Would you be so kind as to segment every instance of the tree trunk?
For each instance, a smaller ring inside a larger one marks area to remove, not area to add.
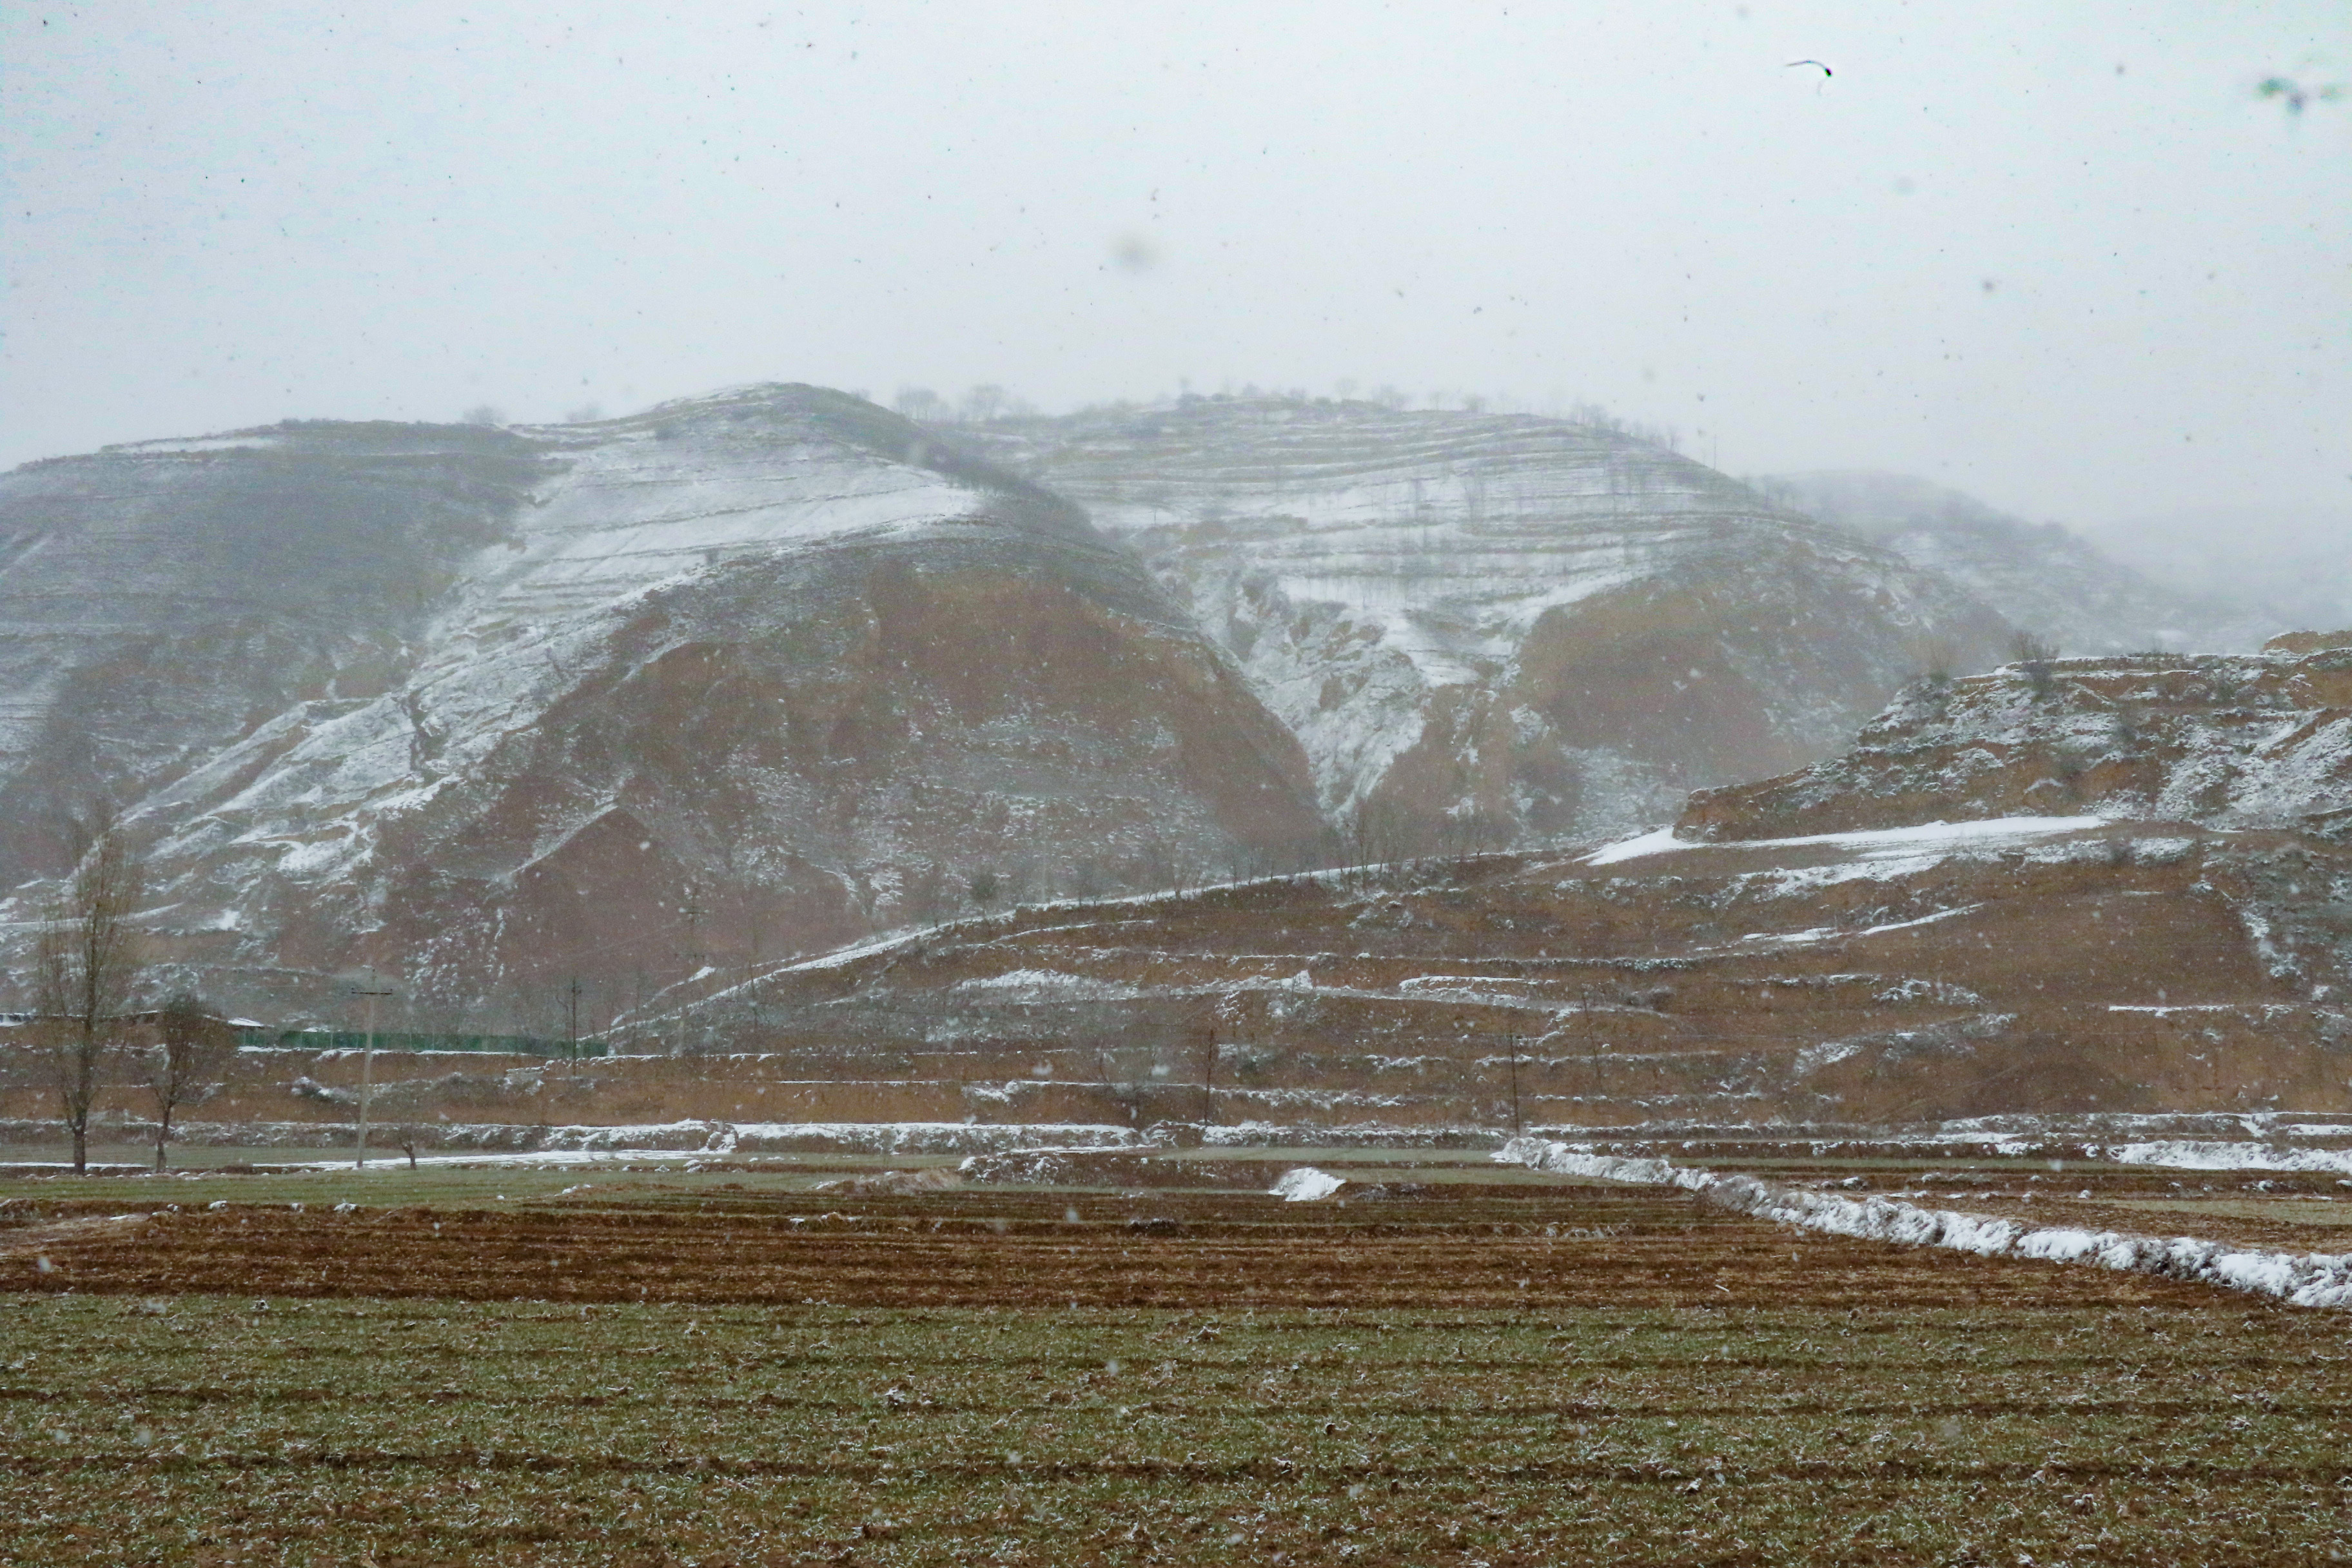
[[[87,1160],[87,1123],[77,1119],[71,1124],[74,1173],[78,1175],[86,1174]]]
[[[167,1102],[163,1109],[159,1122],[156,1147],[156,1171],[160,1173],[165,1170],[165,1152],[169,1133],[170,1108]]]

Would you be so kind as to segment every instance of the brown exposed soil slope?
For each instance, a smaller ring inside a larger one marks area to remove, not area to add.
[[[659,1141],[685,1147],[788,1147],[800,1122],[879,1121],[1223,1126],[1464,1128],[1770,1120],[1905,1121],[2015,1111],[2352,1110],[2352,1021],[2344,1005],[2352,929],[2342,896],[2352,856],[2329,842],[2279,831],[2216,832],[2183,824],[2024,825],[1942,838],[1901,833],[1825,843],[1642,844],[1605,856],[1498,857],[1255,883],[1154,899],[1025,910],[723,985],[623,1040],[643,1054],[573,1063],[444,1057],[378,1058],[376,1121],[435,1127],[432,1141],[467,1142],[467,1125],[495,1126],[501,1147],[541,1126],[705,1119]],[[250,1052],[204,1121],[348,1125],[355,1108],[356,1053]],[[27,1067],[0,1114],[50,1114]]]
[[[401,1069],[382,1119],[504,1126],[699,1119],[762,1127],[747,1149],[808,1121],[1072,1122],[1114,1125],[1458,1128],[1771,1120],[1906,1121],[2003,1112],[2352,1109],[2352,853],[2343,842],[2352,650],[2319,648],[2227,659],[2110,659],[2024,668],[1908,694],[1846,759],[1750,790],[1699,797],[1685,828],[1600,849],[1417,860],[1129,900],[1029,905],[791,965],[713,972],[614,1031],[629,1056],[594,1063]],[[259,1057],[215,1110],[220,1120],[338,1122],[353,1111],[354,1058]],[[677,1134],[722,1146],[734,1137],[716,1125]],[[39,1115],[26,1078],[7,1113]]]

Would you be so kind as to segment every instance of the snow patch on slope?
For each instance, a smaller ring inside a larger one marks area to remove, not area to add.
[[[1846,832],[1760,840],[1714,841],[1679,838],[1670,826],[1610,845],[1583,858],[1581,864],[1597,867],[1676,851],[1714,847],[1766,850],[1822,846],[1846,849],[1865,860],[1882,860],[1927,853],[1930,858],[1956,850],[2000,847],[2008,843],[2094,829],[2106,826],[2105,818],[2081,816],[2062,817],[2022,816],[1984,821],[1935,822],[1902,828]]]

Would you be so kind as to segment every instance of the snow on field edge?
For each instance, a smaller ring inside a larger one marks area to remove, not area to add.
[[[2192,1281],[2256,1293],[2304,1307],[2352,1307],[2352,1256],[2283,1253],[2179,1237],[2168,1240],[2145,1236],[2064,1227],[2030,1229],[2011,1220],[1949,1210],[1931,1210],[1885,1197],[1854,1198],[1784,1187],[1752,1177],[1677,1166],[1667,1161],[1600,1154],[1586,1147],[1522,1137],[1495,1152],[1493,1160],[1549,1172],[1640,1184],[1672,1186],[1703,1194],[1712,1203],[1756,1216],[1832,1234],[1916,1246],[1936,1246],[1987,1257],[2009,1256],[2069,1263]]]
[[[2105,1146],[2091,1150],[2095,1156],[2122,1163],[2200,1171],[2267,1171],[2316,1173],[2352,1176],[2352,1150],[2283,1150],[2261,1143],[2169,1140]],[[2330,1127],[2324,1131],[2333,1133],[2341,1130]]]
[[[1285,1172],[1269,1190],[1269,1194],[1291,1202],[1318,1201],[1329,1197],[1346,1184],[1346,1180],[1311,1166],[1299,1166]]]

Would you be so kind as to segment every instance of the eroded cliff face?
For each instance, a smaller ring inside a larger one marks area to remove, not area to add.
[[[1104,531],[1129,541],[1245,669],[1256,689],[1307,748],[1322,808],[1369,858],[1444,845],[1514,842],[1613,830],[1670,815],[1691,787],[1772,773],[1833,752],[1909,678],[1927,668],[1979,668],[1997,659],[2011,634],[1997,615],[1885,551],[1780,509],[1721,474],[1624,435],[1536,416],[1397,412],[1365,404],[1193,398],[1170,407],[995,423],[965,437],[1087,508]]]
[[[246,668],[275,645],[247,646],[213,669],[173,660],[199,715],[125,759],[73,760],[74,690],[163,707],[149,622],[217,640],[273,613],[268,578],[215,605],[202,574],[160,567],[147,605],[82,631],[70,681],[26,703],[5,788],[114,791],[148,842],[165,907],[152,918],[170,958],[232,1006],[331,1010],[337,973],[370,962],[404,977],[419,1016],[495,1014],[547,1027],[551,996],[581,979],[593,1021],[688,978],[971,907],[1057,890],[1164,885],[1173,871],[1295,862],[1315,853],[1322,832],[1299,748],[1177,606],[1073,507],[856,399],[806,387],[761,387],[597,425],[499,432],[404,430],[402,456],[439,511],[382,470],[372,427],[313,426],[173,445],[169,483],[155,485],[152,448],[85,459],[7,518],[21,565],[71,539],[88,563],[16,592],[66,603],[105,599],[107,507],[136,513],[161,547],[268,561],[280,535],[333,541],[366,590],[292,562],[300,608],[358,649],[318,676]],[[187,493],[268,496],[268,506],[219,504],[193,545],[173,508]],[[497,479],[465,492],[473,512],[440,506],[453,452]],[[450,521],[371,531],[347,498],[360,489],[392,517]],[[16,647],[26,669],[47,668],[40,647]],[[149,684],[114,679],[129,661]]]
[[[2275,637],[2263,654],[2238,656],[2135,656],[2013,665],[1978,678],[1916,684],[1865,728],[1847,752],[1785,776],[1696,794],[1677,826],[1685,837],[1728,840],[1902,826],[1939,817],[1958,820],[2033,815],[2179,821],[2215,828],[2287,828],[2341,842],[2352,829],[2352,638],[2306,635]]]

